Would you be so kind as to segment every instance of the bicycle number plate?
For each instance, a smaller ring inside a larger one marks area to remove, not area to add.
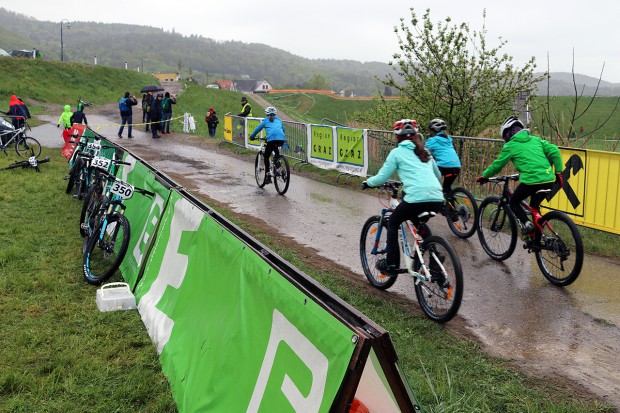
[[[107,172],[111,164],[111,160],[103,157],[97,156],[95,156],[92,160],[91,165],[94,167],[101,169]]]
[[[30,156],[28,160],[29,164],[33,167],[36,167],[38,164],[37,160],[35,156]]]
[[[86,149],[95,152],[93,153],[97,153],[100,151],[101,147],[101,145],[97,143],[91,142],[87,144]]]
[[[128,199],[132,197],[134,190],[134,186],[131,185],[123,181],[117,180],[112,183],[110,190],[111,193],[116,195],[122,199]]]

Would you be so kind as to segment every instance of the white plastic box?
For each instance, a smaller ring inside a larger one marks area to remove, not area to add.
[[[117,282],[104,284],[96,293],[96,302],[99,309],[102,312],[133,309],[137,308],[135,297],[130,290],[128,283]]]

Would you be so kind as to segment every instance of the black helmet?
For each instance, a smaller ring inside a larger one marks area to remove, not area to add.
[[[506,142],[510,141],[511,137],[525,127],[521,120],[515,116],[509,116],[503,123],[500,129],[500,133],[504,141]]]
[[[447,127],[446,122],[442,119],[437,118],[430,121],[428,128],[433,131],[437,133],[442,131],[446,129]]]
[[[247,102],[247,99],[244,95],[241,99],[241,102]]]

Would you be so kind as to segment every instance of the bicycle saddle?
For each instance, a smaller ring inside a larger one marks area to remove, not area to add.
[[[424,223],[428,221],[428,220],[436,215],[436,212],[432,211],[424,211],[419,214],[418,217],[420,219],[420,223]]]

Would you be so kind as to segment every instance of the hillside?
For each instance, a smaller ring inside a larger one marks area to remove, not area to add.
[[[190,76],[201,84],[216,78],[227,79],[237,79],[245,76],[255,79],[265,79],[276,88],[303,88],[316,76],[321,76],[333,90],[349,90],[360,96],[371,96],[383,91],[383,87],[377,79],[382,79],[393,70],[387,63],[329,59],[309,59],[263,44],[234,41],[219,41],[195,35],[187,36],[150,26],[88,22],[77,21],[71,23],[71,28],[63,31],[63,54],[67,62],[92,64],[96,55],[98,65],[122,68],[136,69],[144,64],[145,72],[176,72],[180,70],[183,77]],[[17,49],[39,49],[45,60],[60,60],[59,22],[41,21],[0,7],[0,47],[6,50]],[[571,73],[552,72],[550,83],[551,96],[575,95]],[[577,88],[580,94],[583,86],[585,95],[592,95],[598,79],[576,74]],[[598,96],[620,96],[620,84],[602,82]],[[539,95],[547,95],[547,81],[540,83]]]

